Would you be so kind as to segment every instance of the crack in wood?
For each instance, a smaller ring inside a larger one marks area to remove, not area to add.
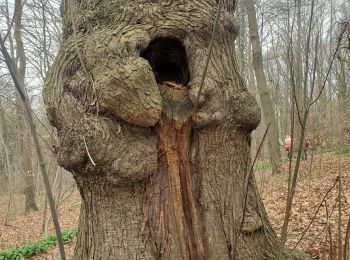
[[[160,176],[152,177],[152,182],[148,187],[148,196],[159,196],[157,200],[153,198],[148,198],[148,203],[146,206],[148,210],[159,207],[158,214],[146,215],[148,219],[146,221],[149,225],[151,237],[155,242],[154,250],[157,258],[165,257],[169,252],[169,246],[168,237],[171,236],[175,243],[179,246],[181,255],[183,259],[206,259],[204,247],[203,236],[199,223],[198,205],[194,199],[192,177],[191,173],[189,156],[190,138],[193,123],[192,120],[192,104],[188,96],[186,87],[172,82],[165,82],[160,88],[164,104],[163,111],[157,130],[159,141],[158,149],[160,154],[159,161],[159,171],[155,174]],[[157,201],[163,202],[163,204],[153,205]]]

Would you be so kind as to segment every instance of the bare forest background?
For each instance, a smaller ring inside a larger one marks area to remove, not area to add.
[[[262,112],[262,123],[253,133],[251,154],[256,160],[254,168],[261,194],[275,230],[289,246],[295,246],[320,259],[348,259],[349,216],[350,184],[350,126],[350,2],[345,0],[292,1],[278,0],[238,1],[236,17],[240,32],[236,42],[236,59],[243,79],[248,89],[258,101]],[[47,73],[53,63],[61,41],[60,1],[50,0],[0,0],[0,29],[1,39],[17,66],[19,77],[25,87],[25,92],[31,105],[50,184],[63,228],[76,228],[79,211],[78,192],[71,174],[58,166],[55,157],[57,142],[54,129],[48,123],[42,97],[42,91]],[[8,69],[4,56],[0,53],[0,227],[0,251],[32,241],[37,241],[53,232],[49,208],[38,159],[24,107]],[[293,155],[289,161],[283,146],[285,135],[292,135],[294,143]],[[300,162],[301,145],[305,136],[310,142],[308,162]],[[258,153],[260,142],[264,139],[262,150]],[[265,140],[264,134],[268,128]]]

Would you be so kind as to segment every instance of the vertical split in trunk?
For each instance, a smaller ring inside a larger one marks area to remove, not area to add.
[[[185,51],[180,42],[174,39],[165,38],[154,40],[150,45],[141,55],[149,61],[157,80],[163,101],[163,110],[159,125],[156,130],[159,138],[158,150],[159,154],[159,170],[151,176],[147,189],[145,209],[146,222],[148,226],[150,239],[154,253],[157,258],[166,258],[174,254],[171,249],[175,243],[180,251],[175,254],[185,259],[205,259],[204,245],[199,224],[198,206],[194,198],[189,156],[190,139],[192,127],[192,104],[189,98],[187,89],[184,85],[188,83],[189,78],[186,55]]]
[[[198,207],[194,198],[193,191],[192,177],[190,169],[189,153],[190,139],[192,127],[192,122],[189,111],[184,110],[184,107],[189,107],[189,100],[185,88],[174,84],[166,84],[163,96],[165,103],[176,103],[172,110],[164,104],[164,110],[172,113],[163,113],[157,130],[159,138],[159,171],[152,176],[148,187],[147,198],[145,208],[147,212],[146,216],[151,240],[154,244],[153,249],[157,258],[166,257],[169,253],[171,243],[177,244],[181,252],[179,252],[183,259],[205,259],[204,246],[203,244],[202,233],[199,226]],[[156,214],[153,213],[159,205],[159,201],[161,206]],[[182,120],[178,118],[184,118],[189,115],[188,120]],[[172,96],[175,99],[167,99]]]
[[[188,155],[190,140],[190,136],[192,125],[191,120],[183,123],[175,120],[170,119],[164,114],[161,119],[159,130],[159,136],[160,142],[159,147],[160,155],[160,163],[165,171],[156,174],[165,174],[166,182],[160,185],[165,185],[161,189],[168,189],[167,196],[161,198],[169,201],[168,210],[171,214],[168,219],[160,219],[168,225],[174,225],[177,236],[178,243],[180,247],[183,259],[204,259],[204,250],[201,231],[199,229],[197,209],[192,190],[192,182]]]

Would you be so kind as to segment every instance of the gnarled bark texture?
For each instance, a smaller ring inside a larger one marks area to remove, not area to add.
[[[194,109],[207,55],[214,19],[218,6],[217,1],[201,0],[152,1],[148,0],[99,0],[63,1],[64,35],[62,47],[45,86],[44,97],[50,121],[57,129],[60,142],[58,154],[58,163],[73,173],[81,193],[82,203],[79,234],[75,255],[77,259],[276,259],[278,241],[268,221],[253,177],[249,178],[248,203],[244,225],[240,230],[243,212],[244,179],[249,170],[250,133],[260,122],[260,114],[255,101],[247,91],[238,74],[233,53],[237,30],[233,19],[234,1],[225,0],[203,90],[199,99],[198,109]],[[292,254],[286,254],[285,259],[292,258]]]

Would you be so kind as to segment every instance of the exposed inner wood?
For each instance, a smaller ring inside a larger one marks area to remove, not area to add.
[[[189,156],[190,137],[192,128],[192,123],[191,114],[192,106],[188,104],[190,101],[185,87],[169,82],[165,82],[164,86],[160,86],[164,103],[163,108],[163,113],[157,131],[159,138],[159,170],[156,174],[163,175],[153,178],[152,188],[149,193],[154,195],[156,190],[160,191],[158,200],[153,200],[153,204],[159,201],[163,202],[158,213],[148,220],[151,228],[151,234],[156,234],[155,243],[162,246],[162,248],[155,246],[156,254],[159,258],[166,257],[169,245],[166,241],[169,235],[172,236],[172,242],[178,244],[183,259],[206,259],[202,235],[199,225],[199,219],[197,207],[192,190],[193,188]],[[159,207],[159,205],[151,205],[151,208]],[[172,104],[173,110],[169,109],[169,104]]]

